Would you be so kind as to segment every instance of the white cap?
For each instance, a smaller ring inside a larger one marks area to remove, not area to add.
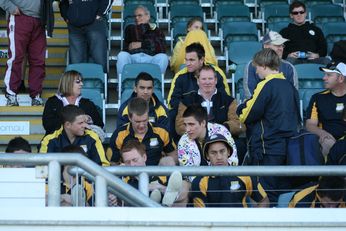
[[[341,62],[336,65],[336,63],[332,62],[330,63],[325,67],[320,67],[320,70],[324,72],[331,73],[337,73],[343,75],[345,78],[346,76],[346,64],[345,64],[342,62]]]
[[[274,45],[281,45],[287,41],[289,40],[284,38],[280,35],[280,34],[274,31],[271,31],[265,35],[264,36],[262,40],[262,43],[265,44],[270,43]]]

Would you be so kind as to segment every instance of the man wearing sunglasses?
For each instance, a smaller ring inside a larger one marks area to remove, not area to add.
[[[285,43],[284,53],[282,57],[293,64],[308,63],[312,63],[327,64],[331,61],[325,57],[327,54],[327,44],[323,33],[321,29],[310,22],[306,22],[307,10],[305,4],[299,1],[295,1],[289,6],[289,11],[292,22],[285,28],[280,31],[280,34],[285,38],[290,40]]]

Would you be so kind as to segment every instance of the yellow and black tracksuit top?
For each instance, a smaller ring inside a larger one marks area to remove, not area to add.
[[[74,142],[72,144],[66,134],[62,126],[60,129],[55,131],[55,132],[45,136],[41,142],[39,150],[40,153],[51,153],[62,152],[64,147],[71,145],[81,146],[86,153],[88,158],[92,160],[96,163],[103,166],[110,166],[109,162],[106,158],[105,152],[101,141],[96,133],[91,130],[85,130],[85,134],[82,136],[77,136]]]
[[[161,102],[160,101],[155,94],[154,92],[149,103],[149,120],[150,122],[154,122],[159,125],[164,127],[165,128],[169,129],[168,110],[166,106]],[[117,127],[119,127],[129,122],[128,113],[128,104],[131,99],[137,96],[138,95],[134,92],[129,99],[124,102],[120,107],[118,111],[117,123]]]
[[[168,131],[164,128],[149,122],[148,125],[148,130],[145,135],[143,139],[138,138],[135,133],[130,123],[128,123],[115,130],[110,139],[110,147],[112,151],[112,155],[107,157],[114,162],[120,162],[120,150],[123,144],[132,139],[136,139],[140,142],[145,145],[146,149],[147,158],[146,165],[158,165],[159,161],[162,157],[162,153],[169,153],[175,150],[176,146],[172,140]]]
[[[286,155],[286,138],[293,136],[296,133],[300,118],[299,113],[299,96],[298,92],[292,84],[288,81],[286,81],[282,73],[269,75],[257,85],[253,95],[250,99],[239,105],[237,111],[240,121],[246,125],[247,129],[247,135],[249,142],[249,150],[251,155],[260,156],[264,154],[273,155]]]
[[[192,191],[191,195],[193,200],[194,207],[248,207],[247,201],[247,197],[251,197],[254,201],[259,202],[268,196],[267,195],[260,183],[257,181],[256,177],[242,176],[243,177],[233,176],[199,176],[194,179],[192,183]]]
[[[332,135],[336,139],[338,139],[345,135],[346,135],[346,122],[343,120],[342,115],[343,110],[346,106],[346,94],[340,97],[336,96],[329,90],[324,91],[320,92],[313,95],[310,100],[309,105],[307,109],[307,119],[318,120],[318,126]]]
[[[317,191],[316,191],[319,185],[318,184],[304,189],[295,193],[289,204],[288,208],[319,208],[323,207],[320,202],[320,196],[319,196]],[[340,203],[338,207],[341,208],[346,208],[345,203],[344,201]]]

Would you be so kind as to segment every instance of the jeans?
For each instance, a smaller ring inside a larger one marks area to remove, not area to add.
[[[117,60],[117,71],[118,75],[122,73],[123,68],[126,64],[139,63],[150,63],[159,65],[162,74],[163,73],[164,74],[167,68],[169,60],[167,55],[163,53],[160,53],[153,56],[142,53],[132,54],[132,55],[125,51],[121,51],[118,55]]]
[[[96,20],[92,23],[86,26],[78,27],[68,24],[69,35],[70,53],[70,64],[79,63],[87,63],[91,60],[95,63],[102,65],[104,72],[107,73],[107,49],[108,51],[107,35],[108,31],[107,22],[105,18],[101,18]]]

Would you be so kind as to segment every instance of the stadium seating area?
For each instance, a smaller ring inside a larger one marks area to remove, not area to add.
[[[116,113],[120,103],[125,100],[132,83],[131,81],[125,82],[127,78],[125,70],[120,80],[116,79],[116,56],[123,46],[123,32],[126,25],[133,22],[132,10],[139,4],[147,6],[151,13],[151,21],[155,23],[165,32],[168,54],[170,56],[177,37],[184,34],[186,22],[191,17],[198,17],[202,18],[209,37],[214,47],[219,61],[219,65],[227,74],[227,78],[232,85],[233,95],[242,98],[242,80],[243,67],[251,58],[253,54],[261,48],[260,40],[264,33],[271,29],[278,31],[289,23],[288,10],[289,1],[271,0],[184,0],[124,0],[120,5],[114,5],[109,17],[109,71],[107,75],[103,75],[102,70],[98,65],[88,64],[68,65],[68,34],[65,23],[62,19],[57,7],[55,11],[55,30],[52,38],[47,38],[48,44],[46,64],[46,77],[44,81],[44,87],[43,98],[46,99],[55,93],[61,73],[65,70],[74,69],[79,69],[87,80],[84,84],[84,94],[96,102],[102,112],[108,135],[115,130]],[[329,52],[334,42],[346,38],[345,8],[344,1],[316,0],[314,1],[305,1],[308,6],[310,20],[321,26],[328,41]],[[23,106],[18,108],[10,108],[2,107],[0,115],[0,121],[21,120],[26,116],[30,119],[30,133],[23,136],[33,144],[37,144],[43,135],[44,131],[39,121],[43,108],[32,108]],[[311,70],[318,67],[313,66],[307,72],[305,69],[298,73],[302,90],[300,94],[305,108],[311,94],[322,88],[320,76],[314,75],[312,79],[305,77],[304,72],[312,73]],[[6,35],[6,21],[3,13],[0,23],[0,50],[4,52],[0,59],[0,75],[4,76],[6,61],[7,40]],[[157,75],[156,93],[165,100],[173,74],[169,69],[164,76]],[[0,135],[0,147],[4,146],[12,135]],[[4,97],[3,94],[0,98],[0,105],[4,105]],[[25,96],[20,104],[26,105]],[[101,97],[95,98],[97,92],[101,93]],[[4,85],[2,79],[0,84]],[[136,68],[130,70],[135,71]]]

